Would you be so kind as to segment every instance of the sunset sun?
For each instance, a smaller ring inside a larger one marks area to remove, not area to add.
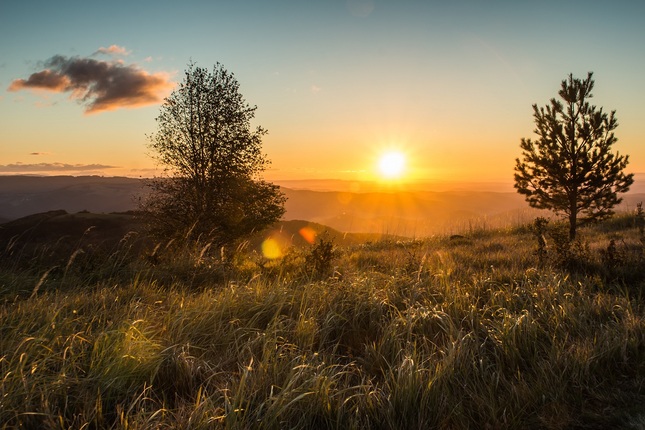
[[[383,154],[380,158],[378,164],[378,169],[382,177],[386,179],[395,179],[401,177],[405,170],[406,159],[403,153],[396,151],[391,151]]]

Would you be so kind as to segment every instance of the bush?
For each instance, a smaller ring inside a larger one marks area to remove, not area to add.
[[[332,274],[333,268],[333,264],[337,255],[337,251],[334,246],[333,240],[323,236],[319,237],[313,246],[310,253],[306,256],[305,263],[307,268],[312,271],[313,276],[316,278],[323,278]]]

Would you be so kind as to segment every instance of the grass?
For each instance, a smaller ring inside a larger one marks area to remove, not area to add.
[[[477,230],[459,238],[439,237],[403,242],[374,242],[325,252],[332,268],[324,274],[311,267],[314,249],[294,250],[277,260],[267,261],[256,255],[241,253],[223,263],[200,248],[186,249],[154,262],[138,257],[123,243],[112,252],[89,255],[77,248],[53,268],[35,258],[19,264],[6,260],[0,274],[0,428],[224,428],[229,429],[338,428],[409,429],[448,428],[642,428],[645,421],[645,320],[643,247],[631,214],[582,231],[581,244],[563,258],[549,238],[549,261],[540,265],[535,254],[536,241],[529,227],[495,231]]]

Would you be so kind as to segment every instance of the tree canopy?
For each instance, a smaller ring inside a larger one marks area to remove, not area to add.
[[[239,82],[218,62],[211,71],[191,63],[185,73],[184,79],[162,105],[157,119],[158,129],[150,138],[149,147],[165,170],[165,175],[150,182],[151,193],[144,206],[154,232],[165,237],[169,236],[211,242],[222,245],[266,227],[279,219],[284,213],[285,198],[277,186],[261,180],[259,175],[269,163],[261,149],[262,137],[267,131],[261,127],[251,128],[251,120],[255,117],[256,106],[249,106],[239,91]]]
[[[550,104],[544,107],[533,105],[536,140],[521,138],[522,157],[516,159],[515,174],[515,189],[525,196],[530,206],[553,211],[568,218],[570,239],[575,239],[577,228],[590,222],[605,218],[613,214],[613,207],[623,200],[616,194],[626,192],[633,181],[633,175],[622,172],[628,164],[628,156],[612,152],[612,146],[617,140],[613,131],[619,126],[613,110],[609,114],[589,103],[594,85],[593,74],[589,72],[585,80],[574,78],[571,74],[562,83],[558,94],[561,100],[551,99]]]

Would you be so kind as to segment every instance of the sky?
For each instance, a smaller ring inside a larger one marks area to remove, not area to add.
[[[645,172],[645,1],[522,1],[304,0],[204,1],[0,1],[0,174],[53,174],[149,177],[161,173],[148,145],[162,101],[180,80],[189,61],[210,69],[217,61],[236,76],[246,102],[257,107],[254,123],[268,130],[262,148],[271,163],[263,176],[271,181],[307,179],[377,180],[380,155],[393,149],[405,155],[405,178],[410,181],[511,181],[521,138],[534,137],[533,104],[546,105],[570,73],[582,79],[592,70],[596,84],[592,103],[617,112],[618,123],[616,151],[630,156],[629,172]]]

